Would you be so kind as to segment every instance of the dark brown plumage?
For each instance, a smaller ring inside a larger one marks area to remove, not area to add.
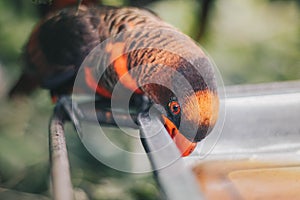
[[[203,139],[215,124],[218,113],[218,98],[214,74],[211,63],[200,48],[189,38],[162,20],[154,14],[146,10],[137,8],[91,7],[80,6],[79,11],[75,8],[68,8],[49,15],[36,26],[25,48],[25,66],[24,73],[34,77],[32,86],[38,85],[51,91],[52,95],[57,96],[64,94],[71,94],[76,74],[85,57],[98,45],[101,50],[94,50],[94,56],[99,56],[99,62],[97,66],[84,66],[80,69],[85,75],[86,88],[94,89],[100,97],[110,98],[116,83],[120,82],[125,89],[131,90],[140,95],[146,95],[155,103],[161,105],[164,109],[163,117],[167,129],[177,145],[185,144],[180,149],[185,156],[195,147],[194,143]],[[22,89],[19,82],[12,90],[10,94],[14,95]],[[180,142],[180,140],[186,140],[193,143]],[[98,75],[104,72],[98,82]],[[180,112],[176,113],[180,107]]]

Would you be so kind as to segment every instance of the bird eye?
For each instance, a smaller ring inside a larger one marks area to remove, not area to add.
[[[169,106],[170,111],[175,115],[178,115],[181,111],[181,109],[179,103],[177,101],[173,101],[171,102],[170,102],[168,106]]]

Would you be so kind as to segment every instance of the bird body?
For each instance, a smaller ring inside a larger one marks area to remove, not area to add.
[[[31,89],[38,85],[51,91],[52,96],[57,96],[69,94],[74,90],[94,90],[100,97],[111,99],[115,86],[119,83],[125,90],[129,90],[137,95],[144,95],[163,108],[162,115],[167,130],[181,151],[183,155],[188,155],[195,147],[196,142],[202,140],[210,131],[216,122],[218,113],[218,94],[212,64],[201,49],[187,36],[163,21],[153,13],[144,9],[129,7],[92,7],[80,6],[78,10],[74,8],[67,8],[47,15],[34,29],[25,47],[24,57],[26,66],[20,80],[12,90],[11,96],[23,90],[22,77],[31,77]],[[78,72],[84,74],[84,89],[73,87]],[[99,61],[95,66],[82,66],[84,59],[91,59],[96,56]]]

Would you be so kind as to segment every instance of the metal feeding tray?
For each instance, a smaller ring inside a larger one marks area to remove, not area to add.
[[[227,98],[222,102],[226,110],[226,114],[219,128],[215,129],[207,138],[203,140],[193,154],[185,158],[181,158],[179,152],[158,118],[132,114],[131,116],[139,125],[141,141],[150,161],[157,181],[166,199],[174,200],[191,199],[298,199],[300,195],[300,94],[300,82],[293,82],[273,83],[254,85],[231,86],[226,88]],[[53,195],[54,199],[73,199],[67,152],[65,145],[63,126],[64,120],[71,119],[77,131],[81,132],[80,121],[85,120],[94,120],[89,118],[89,112],[80,105],[74,110],[68,98],[62,98],[56,107],[50,125],[50,149],[51,155]],[[116,122],[109,115],[99,111],[97,115],[98,121],[112,125]],[[128,124],[121,114],[118,121],[124,120],[124,125]],[[158,130],[158,134],[153,135],[153,129]],[[167,144],[167,148],[161,148]]]
[[[273,83],[254,85],[249,85],[226,87],[227,96],[226,101],[226,115],[223,128],[221,134],[212,150],[205,158],[199,160],[199,154],[186,159],[197,178],[200,187],[206,199],[300,199],[300,146],[300,82],[293,82]]]

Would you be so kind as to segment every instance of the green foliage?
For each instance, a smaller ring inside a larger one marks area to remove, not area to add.
[[[299,79],[300,75],[299,63],[300,61],[300,50],[299,39],[300,33],[299,20],[300,18],[299,9],[293,1],[270,3],[267,1],[247,1],[229,0],[227,1],[218,1],[216,7],[215,14],[212,20],[211,29],[207,42],[205,42],[205,47],[216,63],[226,84],[251,83],[292,80]]]
[[[0,61],[3,62],[9,66],[11,65],[15,65],[19,64],[19,59],[22,48],[32,29],[36,21],[34,17],[34,13],[33,5],[27,3],[23,6],[18,8],[12,3],[15,1],[1,1],[0,4]]]

